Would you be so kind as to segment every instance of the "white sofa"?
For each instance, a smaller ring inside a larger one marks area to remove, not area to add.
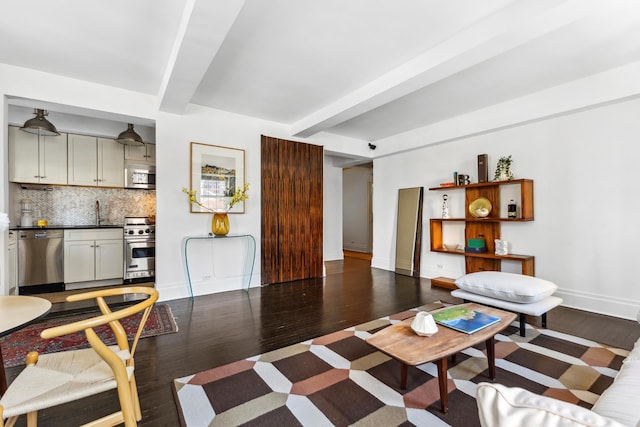
[[[559,400],[535,394],[520,388],[510,388],[499,384],[479,383],[477,390],[477,402],[481,426],[486,427],[516,426],[523,427],[577,426],[604,427],[625,426],[640,427],[640,338],[624,362],[612,385],[604,391],[591,410]]]

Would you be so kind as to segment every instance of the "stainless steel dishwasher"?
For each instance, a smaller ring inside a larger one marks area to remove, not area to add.
[[[64,265],[63,259],[64,255],[63,234],[63,230],[59,230],[38,229],[36,230],[20,230],[18,233],[18,288],[40,285],[62,284],[64,280],[64,275],[63,271]]]

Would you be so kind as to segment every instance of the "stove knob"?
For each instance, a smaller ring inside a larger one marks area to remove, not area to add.
[[[145,229],[145,233],[148,233],[146,234],[150,233],[150,230],[149,229]]]
[[[128,233],[129,235],[130,233],[130,235],[134,233],[134,231],[133,230],[129,230]]]
[[[143,230],[139,230],[138,233],[139,234],[143,234],[144,233]]]

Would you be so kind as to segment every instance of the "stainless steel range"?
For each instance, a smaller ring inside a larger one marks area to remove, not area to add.
[[[146,279],[155,277],[155,224],[150,221],[148,217],[125,217],[124,230],[124,279],[128,281],[133,281],[136,279]]]

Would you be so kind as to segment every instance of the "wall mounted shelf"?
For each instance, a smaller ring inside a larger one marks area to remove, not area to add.
[[[495,255],[495,246],[494,239],[501,239],[501,224],[534,221],[533,181],[527,178],[507,181],[498,181],[454,186],[429,188],[430,191],[465,191],[465,218],[430,218],[430,251],[435,252],[461,256],[465,256],[465,272],[470,273],[480,271],[501,271],[501,260],[520,262],[522,274],[534,276],[535,272],[535,257],[531,255],[510,254],[506,255]],[[484,237],[487,253],[471,253],[460,250],[448,250],[444,248],[444,229],[448,223],[462,223],[465,227],[465,242],[470,238]],[[501,203],[500,190],[502,186],[519,186],[519,210],[518,217],[514,219],[500,216],[504,203]],[[487,198],[494,207],[486,218],[478,218],[471,215],[467,208],[470,203],[480,197]],[[432,280],[432,285],[451,288],[452,279],[441,277]]]

